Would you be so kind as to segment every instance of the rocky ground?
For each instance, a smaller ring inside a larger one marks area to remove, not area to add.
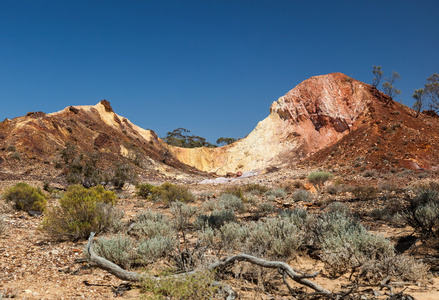
[[[140,294],[138,287],[118,279],[105,271],[90,266],[84,258],[83,251],[86,241],[72,242],[55,242],[39,229],[43,216],[31,216],[27,213],[13,210],[1,200],[1,212],[5,217],[5,233],[0,238],[0,298],[37,299],[109,299],[113,298],[134,299],[146,296]],[[375,233],[381,233],[396,243],[400,237],[412,234],[411,228],[399,226],[370,216],[372,211],[391,205],[393,200],[401,196],[395,191],[383,191],[377,199],[360,201],[353,201],[347,193],[316,195],[312,201],[295,202],[289,196],[271,201],[279,209],[304,208],[311,212],[318,212],[324,209],[329,202],[339,201],[349,205],[352,211],[359,215],[367,227]],[[375,174],[369,178],[359,175],[345,176],[337,175],[330,181],[343,180],[343,184],[357,184],[378,186],[385,183],[405,187],[422,183],[432,178],[422,178],[419,173],[399,178],[393,174]],[[308,184],[305,178],[310,171],[306,169],[297,169],[272,172],[237,181],[232,184],[239,184],[251,182],[273,187],[293,185],[293,182],[302,182],[306,188],[313,190],[312,186]],[[242,299],[292,299],[278,277],[272,283],[278,287],[276,293],[261,290],[258,286],[242,278],[227,280],[239,293]],[[288,262],[297,269],[322,272],[315,281],[330,290],[338,290],[348,283],[348,275],[335,279],[330,279],[324,269],[323,262],[311,258],[307,253],[301,253],[297,258]],[[417,283],[401,283],[394,285],[395,291],[401,291],[422,300],[439,299],[439,286],[438,269],[433,268],[428,278]],[[135,197],[131,188],[123,192],[117,206],[125,211],[125,220],[133,219],[138,212],[149,208],[167,213],[167,209],[163,204],[151,202]],[[186,180],[186,184],[196,195],[209,194],[213,197],[230,184],[218,184],[203,185]],[[410,251],[416,248],[415,254],[420,258],[438,258],[438,248],[422,246],[419,242]],[[1,182],[0,192],[20,181],[18,180],[5,180]],[[385,290],[374,288],[380,293],[376,297],[384,299]],[[43,186],[41,181],[27,181],[30,185]],[[199,196],[197,202],[191,205],[200,206],[205,199]],[[56,203],[58,196],[53,196],[48,205]]]

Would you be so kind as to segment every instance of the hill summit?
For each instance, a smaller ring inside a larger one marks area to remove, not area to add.
[[[359,159],[363,168],[394,168],[398,167],[436,169],[439,163],[438,143],[439,121],[436,115],[421,114],[417,117],[413,110],[393,100],[371,86],[339,73],[333,73],[307,79],[271,104],[269,116],[260,122],[248,136],[232,144],[217,148],[182,148],[166,145],[153,131],[142,129],[114,112],[109,102],[104,100],[93,106],[70,106],[56,113],[31,112],[24,116],[0,122],[0,169],[3,174],[24,174],[36,176],[65,176],[67,171],[63,164],[69,160],[89,158],[101,169],[114,169],[115,165],[123,163],[130,165],[145,178],[149,176],[166,178],[207,173],[223,174],[292,166],[302,163],[315,165],[356,164]],[[65,157],[70,150],[71,158]]]

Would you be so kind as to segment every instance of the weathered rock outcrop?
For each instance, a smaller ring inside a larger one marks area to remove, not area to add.
[[[153,131],[143,129],[133,124],[127,119],[116,114],[108,101],[104,100],[93,106],[70,106],[58,112],[48,114],[31,112],[24,116],[0,122],[0,152],[1,170],[16,173],[56,175],[61,173],[62,169],[53,169],[61,159],[61,151],[65,148],[67,143],[74,144],[76,155],[81,155],[98,157],[98,165],[103,169],[114,169],[115,164],[130,164],[141,172],[160,174],[169,174],[174,178],[179,171],[192,173],[199,171],[182,163],[170,154],[165,144]]]
[[[245,138],[230,145],[219,148],[200,148],[192,149],[169,147],[170,151],[182,162],[203,171],[223,174],[230,172],[245,171],[263,169],[273,165],[280,165],[293,162],[308,156],[325,147],[334,143],[349,132],[355,121],[367,111],[367,105],[373,98],[370,91],[370,86],[340,73],[335,73],[326,75],[313,77],[301,83],[271,105],[269,116],[258,124],[254,130]]]

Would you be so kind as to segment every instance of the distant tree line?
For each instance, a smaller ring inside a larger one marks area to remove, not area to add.
[[[236,138],[220,137],[216,142],[216,144],[212,144],[202,137],[190,134],[190,130],[183,128],[178,128],[170,132],[168,132],[166,136],[162,138],[167,144],[179,147],[188,148],[192,148],[205,147],[214,148],[219,146],[228,145],[236,141]]]

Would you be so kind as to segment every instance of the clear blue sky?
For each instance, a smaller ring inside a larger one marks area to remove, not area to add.
[[[312,76],[336,72],[342,72],[356,79],[370,83],[373,76],[371,72],[373,65],[381,65],[387,76],[396,70],[402,77],[397,86],[403,92],[397,99],[411,107],[413,90],[423,86],[427,77],[439,71],[439,1],[296,1],[270,0],[262,1],[218,0],[182,1],[152,0],[110,1],[87,1],[1,0],[0,5],[0,120],[24,115],[29,111],[55,112],[71,105],[94,105],[102,99],[108,99],[116,112],[142,127],[155,130],[161,136],[178,127],[184,127],[214,143],[218,137],[245,137],[259,121],[268,116],[270,104],[302,81]]]

